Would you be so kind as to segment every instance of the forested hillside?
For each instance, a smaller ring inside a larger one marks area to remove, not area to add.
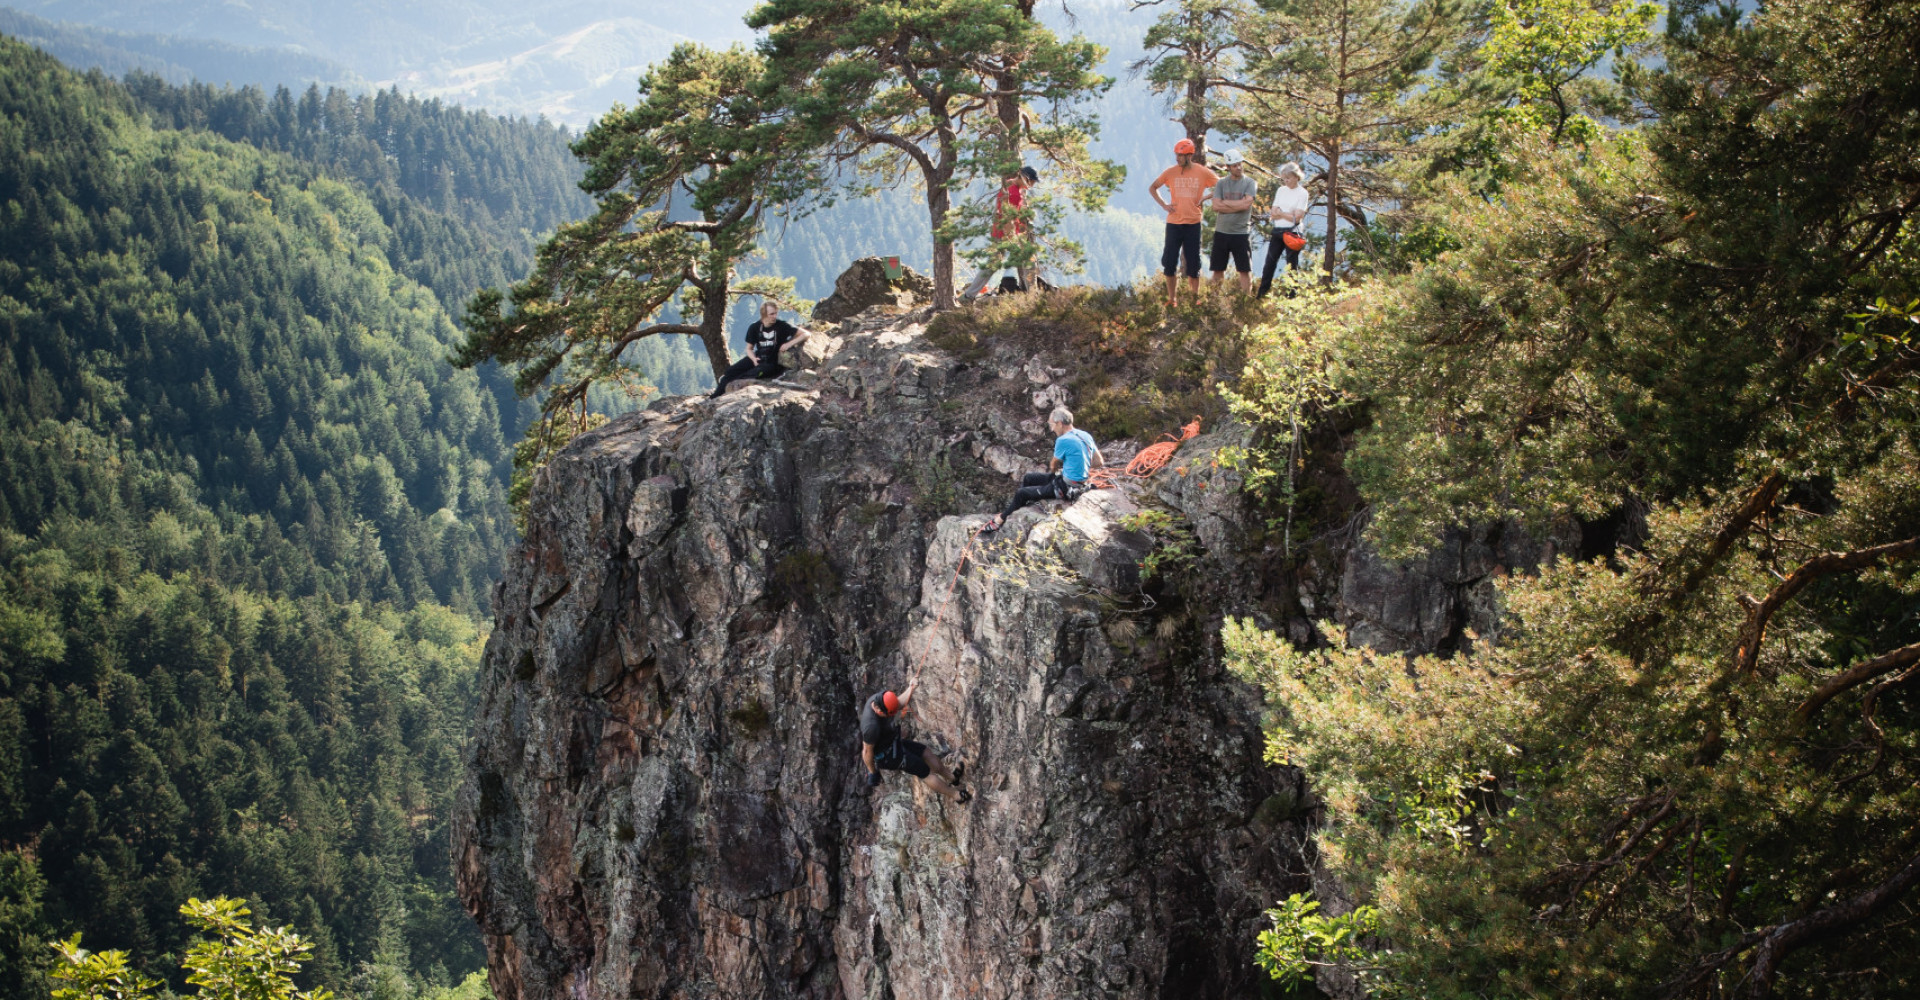
[[[367,995],[397,983],[456,980],[480,965],[476,939],[452,898],[444,831],[489,591],[514,526],[504,498],[507,418],[496,386],[443,360],[457,335],[431,283],[451,294],[524,253],[539,204],[486,200],[488,190],[542,188],[507,174],[467,189],[452,175],[407,191],[413,158],[356,147],[336,116],[276,134],[287,154],[147,121],[221,106],[215,95],[140,81],[140,99],[102,76],[81,77],[22,44],[0,39],[0,466],[0,819],[0,997],[44,997],[45,938],[82,930],[90,947],[129,947],[156,975],[174,972],[185,931],[175,910],[188,895],[243,894],[268,921],[289,922],[316,941],[315,983]],[[387,120],[394,141],[435,143],[432,122]],[[470,268],[443,265],[492,240],[495,252]]]

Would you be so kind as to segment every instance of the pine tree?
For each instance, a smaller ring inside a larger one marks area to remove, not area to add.
[[[1392,197],[1392,185],[1380,168],[1405,153],[1430,129],[1452,119],[1454,97],[1427,75],[1437,60],[1458,38],[1460,11],[1454,0],[1271,0],[1243,22],[1239,38],[1244,51],[1244,76],[1224,85],[1234,91],[1233,109],[1221,120],[1227,130],[1247,137],[1256,151],[1271,161],[1310,156],[1308,185],[1327,206],[1322,269],[1330,279],[1337,261],[1339,224],[1343,219],[1365,235],[1364,205]]]

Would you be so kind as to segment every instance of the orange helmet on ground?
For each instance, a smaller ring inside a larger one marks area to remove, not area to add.
[[[1193,154],[1196,149],[1195,145],[1190,139],[1182,138],[1175,143],[1174,148],[1175,155],[1184,155]]]

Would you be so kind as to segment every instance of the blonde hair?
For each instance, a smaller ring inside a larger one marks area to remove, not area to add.
[[[769,298],[762,301],[759,312],[763,313],[770,307],[774,309],[777,314],[782,308],[782,303],[776,299]]]
[[[1281,165],[1276,172],[1281,178],[1291,175],[1304,181],[1304,172],[1297,162],[1288,162]]]

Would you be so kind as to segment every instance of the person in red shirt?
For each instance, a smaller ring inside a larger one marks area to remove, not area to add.
[[[1024,191],[1037,182],[1039,173],[1031,166],[1022,166],[1019,171],[1005,181],[996,199],[994,225],[990,235],[995,242],[1026,235],[1028,231],[1027,220],[1018,213],[1024,208]],[[969,302],[978,296],[984,289],[1004,268],[998,265],[991,265],[980,269],[961,293],[962,302]],[[1017,268],[1021,288],[1032,288],[1033,267]]]
[[[1167,306],[1171,309],[1177,305],[1177,283],[1176,268],[1183,263],[1191,297],[1197,300],[1200,287],[1200,239],[1203,207],[1220,178],[1205,166],[1194,163],[1195,145],[1191,140],[1183,138],[1174,145],[1177,164],[1163,172],[1149,188],[1149,194],[1167,214],[1162,266],[1166,281]],[[1158,191],[1167,188],[1167,198],[1163,199]]]

